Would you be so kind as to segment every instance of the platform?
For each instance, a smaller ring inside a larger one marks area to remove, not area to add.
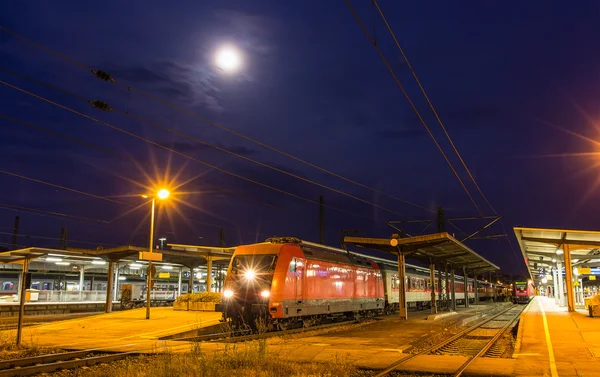
[[[557,306],[553,298],[535,297],[521,317],[519,333],[513,358],[517,359],[514,372],[514,376],[533,376],[564,377],[568,376],[587,377],[594,377],[600,375],[600,318],[592,318],[586,315],[585,311],[568,312],[566,308]]]
[[[136,309],[119,312],[89,316],[81,318],[28,327],[23,329],[23,339],[26,344],[33,342],[37,347],[57,347],[65,349],[76,350],[95,348],[114,351],[150,351],[159,347],[173,349],[189,347],[189,343],[185,342],[163,341],[160,338],[219,324],[221,313],[209,312],[176,311],[169,307],[151,309],[151,319],[145,320],[146,309]]]

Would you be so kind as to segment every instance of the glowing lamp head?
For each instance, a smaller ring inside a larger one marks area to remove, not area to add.
[[[264,290],[260,292],[260,296],[264,298],[268,298],[270,295],[270,291],[268,290]]]
[[[229,289],[226,289],[223,294],[225,298],[231,298],[233,295],[233,291]]]
[[[556,252],[557,255],[562,255],[564,253],[563,249],[557,249]]]
[[[170,194],[170,192],[166,189],[162,189],[158,191],[157,196],[159,199],[163,200],[168,198]]]
[[[542,279],[542,284],[545,284],[549,281],[545,278]]]
[[[255,279],[256,275],[255,271],[254,271],[250,269],[248,270],[246,270],[244,275],[246,279],[251,280]]]
[[[241,64],[241,56],[238,50],[231,46],[227,46],[222,48],[217,52],[216,57],[216,63],[217,67],[228,73],[232,73],[236,71],[240,68]]]

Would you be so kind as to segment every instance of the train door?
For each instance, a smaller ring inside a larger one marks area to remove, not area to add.
[[[296,268],[295,275],[295,292],[296,300],[299,304],[302,302],[304,294],[303,290],[304,276],[304,268],[305,260],[301,258],[294,258],[293,262]]]

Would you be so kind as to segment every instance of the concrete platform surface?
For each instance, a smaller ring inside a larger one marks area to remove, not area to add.
[[[393,316],[384,317],[374,322],[351,328],[343,328],[338,331],[332,331],[322,334],[291,339],[276,338],[269,342],[269,352],[301,362],[327,362],[335,359],[348,361],[361,368],[382,369],[399,360],[408,356],[406,352],[413,347],[420,347],[437,342],[449,333],[454,331],[469,319],[478,318],[482,312],[504,305],[499,303],[458,309],[456,314],[433,321],[427,319],[430,314],[426,312],[409,314],[409,320],[403,320]],[[399,370],[412,371],[421,371],[431,373],[447,373],[456,370],[467,358],[459,356],[420,356],[410,361]],[[493,372],[507,370],[512,372],[514,360],[496,359],[497,360],[477,361],[468,371],[476,369],[484,373],[473,373],[473,375],[489,375]],[[500,376],[510,376],[505,373],[496,373]]]
[[[222,313],[208,312],[175,311],[170,307],[151,308],[151,319],[145,320],[146,308],[90,316],[69,320],[27,327],[23,329],[23,341],[27,344],[32,343],[38,346],[57,347],[76,350],[81,349],[99,348],[116,351],[129,351],[133,350],[146,351],[156,347],[163,347],[184,348],[189,347],[188,343],[169,341],[159,341],[159,338],[218,324]]]
[[[513,376],[532,376],[565,377],[569,376],[586,377],[593,377],[600,376],[600,331],[600,318],[592,318],[580,312],[569,313],[566,308],[558,307],[553,298],[535,297],[521,316],[519,334],[513,357],[517,360],[513,372]]]

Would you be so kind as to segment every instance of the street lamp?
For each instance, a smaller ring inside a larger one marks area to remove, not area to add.
[[[163,188],[158,191],[155,196],[152,197],[151,204],[151,222],[150,227],[149,248],[149,252],[152,253],[153,251],[154,223],[155,213],[155,202],[157,198],[160,200],[164,200],[168,198],[170,194],[168,190]],[[147,296],[146,315],[146,319],[150,319],[151,290],[152,284],[152,269],[153,267],[152,260],[149,260],[147,274]],[[148,195],[141,195],[145,198],[148,198]]]

